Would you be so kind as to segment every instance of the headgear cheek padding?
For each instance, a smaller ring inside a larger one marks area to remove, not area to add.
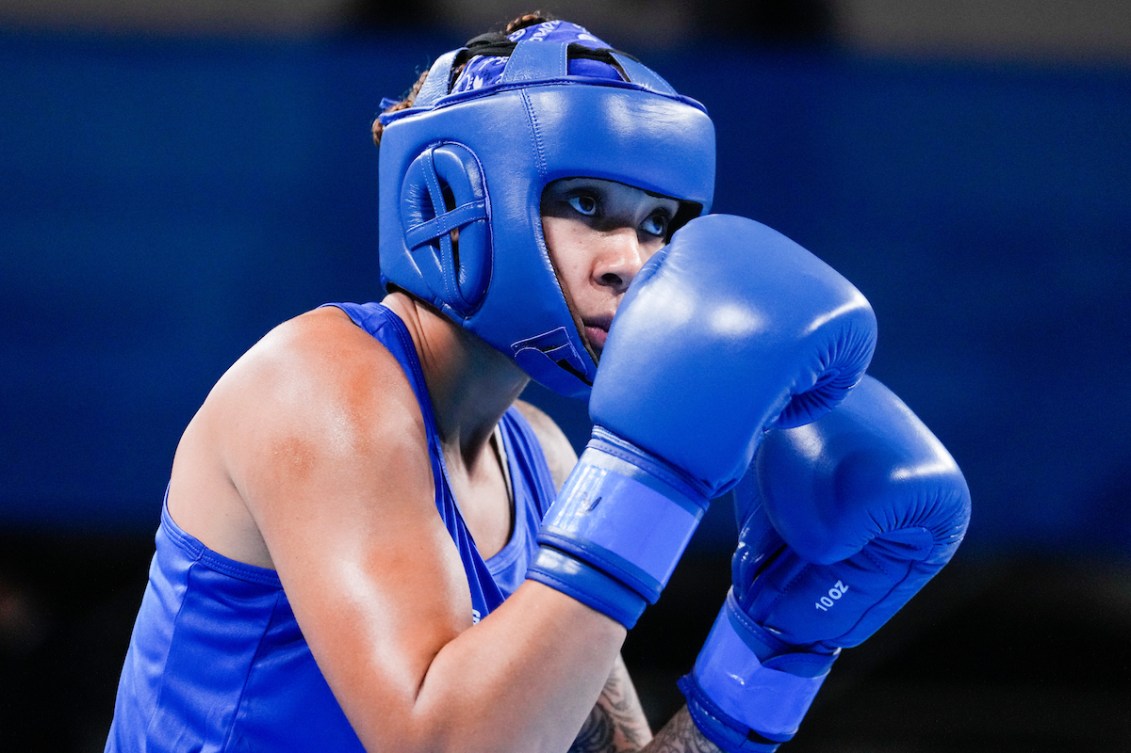
[[[427,149],[410,164],[401,188],[400,208],[406,243],[414,262],[427,285],[457,313],[464,316],[473,313],[483,299],[489,284],[492,261],[489,206],[481,168],[474,154],[460,144],[441,144]]]

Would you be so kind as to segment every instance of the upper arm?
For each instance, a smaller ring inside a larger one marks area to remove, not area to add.
[[[435,508],[433,479],[422,419],[414,394],[392,356],[344,318],[322,315],[276,334],[235,373],[218,398],[227,403],[230,443],[224,450],[230,474],[257,525],[313,656],[361,737],[383,726],[380,714],[409,715],[420,684],[437,652],[470,624],[470,597],[461,561]]]
[[[520,400],[514,404],[530,425],[538,439],[547,461],[556,491],[560,490],[566,478],[577,462],[578,456],[567,436],[548,414],[530,403]]]
[[[357,735],[369,750],[555,752],[567,746],[597,697],[624,636],[624,627],[556,590],[529,580],[471,630],[471,598],[462,560],[438,512],[429,449],[420,408],[402,370],[388,352],[333,308],[308,315],[268,336],[222,378],[207,402],[226,472],[255,523],[312,654]]]

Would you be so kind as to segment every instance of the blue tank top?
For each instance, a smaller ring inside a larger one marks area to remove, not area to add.
[[[362,747],[314,661],[275,571],[239,563],[212,551],[177,526],[163,505],[149,577],[123,668],[106,751],[363,751]],[[415,349],[403,323],[384,306],[373,304],[335,304],[398,358],[417,396],[426,427],[434,480],[436,508],[460,553],[471,591],[474,622],[491,612],[520,585],[537,547],[534,534],[553,496],[553,486],[542,450],[528,424],[513,407],[499,424],[515,503],[512,534],[503,549],[486,561],[479,555],[448,484],[429,397]]]

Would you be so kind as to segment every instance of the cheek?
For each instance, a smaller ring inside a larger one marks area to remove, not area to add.
[[[584,248],[583,225],[559,218],[544,218],[543,223],[543,231],[550,259],[559,277],[565,280],[569,280],[584,272]]]

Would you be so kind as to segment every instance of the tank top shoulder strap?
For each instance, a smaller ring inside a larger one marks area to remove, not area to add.
[[[530,424],[516,407],[512,406],[504,415],[499,425],[506,444],[511,451],[511,460],[521,474],[527,479],[538,519],[545,515],[556,494],[553,481],[540,443]]]

